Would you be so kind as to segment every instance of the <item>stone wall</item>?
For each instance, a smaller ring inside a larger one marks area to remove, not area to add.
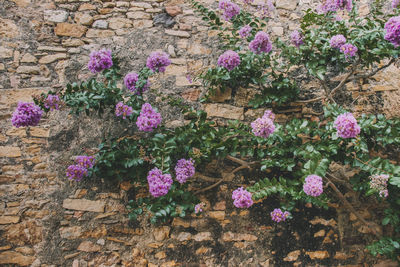
[[[70,157],[96,146],[101,136],[103,121],[85,117],[75,118],[67,115],[66,111],[50,114],[36,127],[13,129],[9,118],[19,101],[32,101],[31,96],[51,89],[60,90],[67,83],[92,76],[86,66],[90,51],[102,47],[111,48],[118,56],[123,57],[122,72],[137,70],[143,65],[148,54],[155,50],[163,50],[171,54],[172,64],[164,74],[151,80],[152,90],[180,96],[196,105],[199,97],[205,92],[198,82],[190,83],[187,78],[188,74],[192,76],[203,68],[215,63],[217,51],[216,32],[209,30],[186,1],[180,0],[163,1],[159,0],[127,1],[101,0],[0,0],[0,237],[0,265],[5,266],[266,266],[305,266],[373,263],[381,260],[370,258],[363,245],[372,238],[364,234],[368,231],[349,214],[333,205],[329,211],[322,213],[310,207],[300,207],[294,214],[295,220],[283,226],[277,226],[271,222],[267,213],[274,202],[260,203],[249,211],[240,211],[231,206],[230,193],[237,184],[224,184],[200,197],[208,204],[204,216],[175,219],[171,224],[152,226],[145,220],[138,224],[128,221],[125,204],[135,193],[130,183],[111,185],[103,181],[87,181],[79,184],[69,183],[64,176],[65,166],[71,163]],[[364,92],[353,90],[355,96],[365,100],[357,111],[368,110],[369,95],[382,91],[377,97],[383,101],[383,105],[373,108],[399,116],[398,101],[393,101],[399,97],[397,68],[393,67],[376,79],[376,84],[365,85]],[[254,119],[260,111],[249,110],[246,106],[249,98],[249,91],[241,89],[233,97],[229,91],[214,98],[214,102],[202,105],[212,119]],[[297,22],[306,7],[315,7],[318,1],[308,0],[280,0],[275,2],[277,9],[268,29],[272,36],[285,38],[289,32],[297,28]],[[153,93],[147,97],[157,101],[170,126],[181,123],[181,118],[166,108]],[[308,107],[294,103],[277,115],[281,121],[294,112],[313,114]],[[374,217],[365,206],[361,213],[369,220]],[[217,1],[205,0],[203,4],[216,8]],[[363,13],[368,12],[367,1],[361,1]],[[226,162],[224,175],[233,167]]]

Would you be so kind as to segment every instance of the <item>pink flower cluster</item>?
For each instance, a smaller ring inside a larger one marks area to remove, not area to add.
[[[165,72],[167,65],[168,67],[171,63],[170,58],[169,60],[169,55],[164,52],[152,52],[148,58],[147,59],[146,66],[154,72]]]
[[[97,51],[92,51],[90,55],[90,59],[88,65],[88,69],[93,73],[97,73],[109,68],[113,65],[112,59],[111,50],[101,49],[103,50]]]
[[[395,16],[397,17],[393,17],[388,20],[385,25],[384,28],[386,30],[385,39],[386,40],[392,43],[396,48],[400,46],[400,16]]]
[[[303,190],[307,195],[311,196],[316,197],[322,194],[323,192],[323,182],[321,177],[316,175],[310,175],[305,178],[305,182],[303,185]]]
[[[229,71],[233,70],[236,67],[240,64],[240,59],[239,54],[231,50],[229,50],[225,52],[218,58],[218,65],[224,67]]]
[[[339,137],[346,138],[354,138],[360,133],[361,129],[359,125],[358,126],[357,121],[352,114],[353,113],[344,113],[346,114],[342,114],[337,117],[334,123],[334,127],[337,129],[337,133]]]
[[[189,160],[183,159],[178,160],[178,161],[175,167],[176,176],[176,180],[180,183],[182,184],[185,183],[188,178],[192,177],[195,173],[194,161],[190,158]]]
[[[304,43],[303,38],[300,32],[296,30],[291,33],[291,43],[297,47],[299,47]]]
[[[152,196],[157,197],[155,198],[160,197],[167,194],[173,182],[173,181],[170,174],[163,174],[162,171],[157,168],[153,168],[153,169],[149,171],[147,178],[148,183],[149,187],[149,190]]]
[[[71,165],[67,168],[66,175],[68,179],[73,180],[78,182],[88,175],[88,169],[93,167],[94,166],[95,158],[92,156],[77,156],[75,160],[76,165]]]
[[[358,50],[358,48],[352,44],[346,43],[340,47],[340,51],[344,54],[346,58],[350,57],[354,57],[356,54]]]
[[[49,94],[44,102],[44,107],[51,110],[59,110],[62,102],[61,101],[58,95],[53,95]]]
[[[379,196],[384,198],[388,197],[388,194],[387,183],[389,179],[389,175],[381,174],[383,175],[374,175],[370,177],[370,186],[371,188],[376,190],[379,192]]]
[[[278,208],[276,209],[275,209],[270,213],[272,220],[279,223],[279,222],[284,221],[290,216],[290,213],[288,211],[282,212],[283,211],[279,208]]]
[[[391,5],[393,9],[394,8],[398,8],[400,5],[400,0],[393,0]]]
[[[197,214],[203,211],[204,206],[205,208],[205,203],[203,202],[200,203],[195,205],[194,211],[196,215]]]
[[[257,118],[255,121],[251,123],[252,131],[253,132],[255,136],[263,137],[264,138],[268,138],[275,130],[274,120],[275,116],[270,110],[266,110],[264,114],[261,118]]]
[[[249,49],[256,54],[259,54],[263,52],[266,53],[270,52],[272,49],[272,44],[271,42],[268,34],[262,31],[259,31],[255,36],[254,40],[251,41],[249,45]]]
[[[125,105],[122,101],[118,103],[117,104],[115,109],[115,113],[117,117],[118,117],[122,116],[124,120],[126,117],[128,117],[132,115],[133,111],[132,107]]]
[[[333,48],[340,49],[340,47],[344,45],[346,42],[346,38],[342,35],[341,34],[333,36],[330,40],[330,46]]]
[[[236,4],[228,0],[220,0],[219,3],[219,10],[220,8],[223,12],[223,13],[222,17],[227,21],[228,21],[240,13],[240,7]]]
[[[252,29],[252,27],[250,25],[246,25],[242,27],[238,32],[241,38],[245,38],[249,36]]]
[[[325,14],[329,12],[334,12],[339,10],[343,10],[345,9],[350,12],[351,11],[353,7],[352,2],[352,0],[324,0],[324,1],[318,8],[319,12]]]
[[[232,196],[234,206],[238,208],[248,208],[253,205],[252,194],[242,187],[239,188],[233,191]]]
[[[161,122],[162,121],[161,114],[154,111],[152,107],[149,103],[146,103],[142,105],[141,111],[136,123],[137,127],[142,131],[149,132],[153,131]]]
[[[139,95],[143,93],[149,89],[150,85],[148,81],[147,80],[143,87],[142,85],[141,87],[137,86],[137,83],[139,79],[139,75],[137,73],[133,72],[129,73],[124,77],[124,83],[127,89],[136,94]]]
[[[43,113],[39,106],[38,106],[33,103],[29,103],[19,102],[17,107],[12,116],[12,125],[18,128],[21,127],[34,126],[38,125]]]

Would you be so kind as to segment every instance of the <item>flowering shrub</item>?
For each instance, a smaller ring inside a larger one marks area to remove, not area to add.
[[[338,136],[342,137],[343,138],[354,138],[360,133],[361,129],[359,125],[358,126],[357,121],[351,113],[346,113],[338,116],[335,121],[334,124],[337,131]]]
[[[234,200],[233,204],[238,208],[248,208],[253,205],[252,194],[242,187],[239,188],[233,191],[232,195],[232,199]]]
[[[34,99],[36,104],[20,103],[13,116],[13,125],[19,127],[37,125],[44,110],[56,109],[58,101],[70,109],[72,113],[111,112],[126,119],[126,123],[138,126],[138,136],[117,136],[100,144],[96,157],[78,156],[65,173],[70,180],[79,181],[85,177],[125,180],[132,179],[138,187],[148,189],[149,195],[129,201],[130,218],[135,219],[143,213],[151,213],[151,222],[167,221],[172,217],[183,217],[190,213],[200,213],[204,208],[188,185],[196,178],[195,169],[202,170],[210,160],[223,159],[242,165],[234,170],[233,174],[243,169],[260,172],[266,177],[232,192],[232,204],[237,208],[251,208],[256,201],[273,195],[279,199],[282,208],[269,212],[273,221],[280,222],[287,220],[297,203],[310,203],[319,207],[327,207],[330,200],[336,196],[341,200],[341,190],[356,191],[366,197],[378,192],[379,200],[387,203],[382,224],[390,224],[395,233],[369,246],[371,253],[385,253],[391,257],[399,251],[400,167],[388,158],[376,156],[376,151],[394,151],[400,144],[400,120],[389,120],[382,115],[354,116],[335,103],[336,92],[344,89],[347,82],[363,79],[367,80],[384,68],[393,64],[398,55],[397,44],[397,17],[384,15],[376,6],[370,17],[359,18],[350,0],[327,0],[322,3],[321,14],[309,9],[301,21],[300,29],[286,41],[271,39],[264,30],[268,21],[262,8],[260,17],[255,17],[232,2],[222,0],[219,5],[229,23],[223,24],[217,14],[197,3],[193,4],[212,28],[223,32],[220,36],[224,53],[218,60],[218,66],[209,69],[199,76],[210,90],[254,86],[260,91],[251,105],[265,109],[264,115],[251,123],[230,122],[224,127],[208,121],[206,112],[191,108],[174,98],[167,103],[178,107],[188,120],[187,124],[168,130],[162,124],[161,114],[142,98],[150,86],[148,78],[158,72],[164,72],[171,62],[165,52],[153,52],[148,58],[145,67],[138,71],[128,73],[123,80],[126,88],[134,94],[122,91],[117,84],[123,78],[119,71],[118,61],[107,49],[92,53],[88,67],[94,73],[102,72],[104,79],[91,78],[79,84],[68,84],[65,90],[57,93],[50,92]],[[324,95],[316,99],[305,99],[306,103],[324,100],[323,114],[316,120],[292,119],[282,124],[275,123],[275,114],[265,106],[282,104],[295,99],[299,91],[293,77],[292,67],[303,72],[320,83]],[[337,177],[333,164],[355,168],[349,177]],[[349,11],[349,19],[337,20],[337,10]],[[344,73],[341,81],[330,79]],[[352,205],[346,200],[343,205]],[[336,182],[344,186],[338,188]],[[380,66],[382,60],[388,61]]]
[[[218,65],[224,67],[229,71],[233,70],[236,67],[240,64],[240,59],[239,55],[235,52],[231,50],[228,50],[221,55],[218,60]]]
[[[107,50],[103,49],[99,51],[93,51],[90,55],[90,60],[88,64],[88,69],[93,73],[97,73],[109,68],[113,65],[113,63],[111,54],[111,50]]]
[[[136,123],[137,127],[142,131],[149,132],[153,131],[161,122],[162,121],[161,114],[156,112],[149,103],[146,103],[142,105],[141,111]]]
[[[21,127],[34,126],[38,125],[43,113],[39,106],[38,106],[33,103],[29,103],[19,102],[17,108],[14,112],[12,116],[12,125],[18,128]]]
[[[165,72],[167,65],[168,67],[171,63],[167,54],[163,52],[152,52],[148,58],[147,61],[146,66],[154,72]]]
[[[305,180],[303,187],[304,192],[308,195],[311,196],[315,197],[320,196],[323,192],[323,185],[322,178],[316,175],[310,175],[306,177]]]
[[[270,213],[271,217],[272,220],[279,223],[279,222],[284,221],[290,216],[290,213],[288,211],[282,212],[283,211],[279,208],[275,209]]]

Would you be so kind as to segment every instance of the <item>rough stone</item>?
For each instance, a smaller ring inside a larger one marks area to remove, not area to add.
[[[115,30],[116,29],[124,28],[128,28],[132,26],[132,21],[130,19],[122,18],[112,18],[108,20],[108,27]]]
[[[82,40],[78,39],[67,39],[62,41],[62,45],[68,47],[76,47],[81,46],[85,44]]]
[[[37,58],[34,56],[28,53],[24,54],[24,55],[21,60],[21,63],[35,63],[37,62]]]
[[[155,240],[158,241],[162,241],[167,238],[168,238],[170,231],[170,227],[166,226],[164,226],[154,229],[153,234]]]
[[[199,242],[203,241],[212,240],[211,233],[209,232],[201,232],[199,233],[195,235],[194,235],[192,239]]]
[[[67,59],[68,57],[68,55],[64,53],[57,53],[59,54],[48,55],[41,58],[40,57],[39,63],[42,64],[48,64],[58,60]]]
[[[92,243],[94,242],[88,241],[84,241],[78,246],[77,250],[87,252],[97,252],[101,250],[101,247],[99,245]]]
[[[105,202],[101,201],[95,201],[84,199],[65,199],[63,202],[63,208],[67,209],[83,211],[102,212],[104,212],[105,204]]]
[[[292,261],[296,261],[300,255],[301,254],[300,250],[295,250],[297,251],[293,251],[288,254],[283,260],[286,261],[290,262]]]
[[[18,36],[20,34],[18,26],[11,20],[7,19],[0,18],[0,37],[10,38],[14,38]]]
[[[210,211],[209,214],[210,217],[215,219],[218,220],[223,221],[225,218],[225,211]]]
[[[115,33],[113,31],[109,30],[105,30],[89,29],[86,34],[86,37],[91,38],[105,38],[110,37],[115,35]]]
[[[94,20],[92,16],[86,13],[76,13],[74,18],[75,22],[79,24],[88,26],[92,25],[93,21]]]
[[[306,252],[307,256],[308,254],[309,256],[312,260],[317,259],[324,259],[329,257],[330,256],[328,252],[326,251],[316,251],[312,252]]]
[[[108,27],[108,22],[104,20],[97,20],[93,23],[92,27],[102,29],[107,29]]]
[[[22,74],[39,74],[40,72],[40,68],[37,66],[19,66],[16,71],[17,73]]]
[[[182,9],[178,6],[166,6],[165,8],[167,13],[171,16],[174,17],[180,14],[182,14]]]
[[[0,58],[12,58],[13,56],[13,50],[2,46],[0,46]]]
[[[25,256],[20,253],[15,252],[11,251],[7,251],[0,253],[0,264],[15,264],[21,266],[28,266],[32,264],[35,259],[35,257],[29,256]]]
[[[96,10],[96,7],[94,5],[87,3],[83,3],[85,4],[81,4],[78,10],[79,11],[92,10]]]
[[[31,0],[12,0],[18,7],[22,7],[23,8],[29,6],[31,4]]]
[[[58,23],[55,29],[54,30],[55,34],[61,36],[80,37],[81,37],[86,33],[87,29],[85,26],[80,25],[76,24],[64,23]]]
[[[169,35],[180,37],[188,38],[190,37],[190,33],[186,32],[187,31],[182,31],[172,30],[166,29],[165,32],[168,36]]]
[[[176,22],[175,21],[172,17],[165,13],[161,13],[163,14],[158,14],[154,16],[153,21],[155,26],[160,25],[169,28],[173,26]]]
[[[70,14],[66,11],[62,10],[45,10],[44,13],[44,19],[47,21],[58,23],[59,23],[67,21],[68,15]]]
[[[295,10],[297,6],[298,2],[298,0],[278,0],[280,1],[276,1],[276,8],[281,9],[291,10]]]
[[[0,216],[0,225],[3,224],[11,224],[18,223],[20,221],[20,217],[18,216],[6,216],[2,215],[4,216]]]
[[[138,11],[139,12],[129,12],[126,14],[128,19],[132,19],[136,20],[141,19],[151,19],[151,15],[147,13]]]
[[[213,104],[205,104],[203,109],[207,112],[209,117],[220,117],[228,119],[239,120],[243,119],[244,111],[245,110],[241,107],[237,107],[226,104],[217,104],[211,103]]]
[[[19,147],[7,146],[0,146],[0,157],[11,157],[15,158],[16,157],[20,157],[21,155],[21,149]]]
[[[74,239],[79,238],[82,234],[82,228],[79,226],[73,226],[71,227],[62,227],[59,229],[60,235],[63,238],[70,239]]]

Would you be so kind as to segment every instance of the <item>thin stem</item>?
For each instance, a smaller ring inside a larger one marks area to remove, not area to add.
[[[344,196],[338,189],[335,185],[329,178],[325,177],[325,178],[328,182],[328,184],[338,196],[339,198],[356,217],[371,230],[372,233],[379,238],[383,237],[377,232],[373,228],[370,223],[367,222],[354,208],[347,200]],[[335,177],[331,174],[327,173],[328,176],[333,177]]]

